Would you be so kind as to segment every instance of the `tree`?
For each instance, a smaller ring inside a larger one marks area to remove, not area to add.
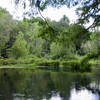
[[[52,43],[50,47],[50,54],[53,59],[57,59],[61,58],[64,59],[68,59],[72,58],[72,56],[74,53],[74,47],[72,47],[72,44],[70,45],[69,46],[67,42],[69,41],[64,41],[67,43],[62,44],[64,43],[60,43],[56,42],[58,43],[54,42]]]
[[[26,48],[27,44],[27,43],[24,38],[24,34],[21,32],[19,32],[18,37],[17,35],[16,40],[13,45],[11,49],[9,50],[8,51],[9,56],[11,56],[17,59],[20,57],[23,57],[27,55],[28,53],[27,46]]]
[[[70,22],[67,16],[65,15],[59,20],[61,21],[55,22],[57,21],[52,21],[50,24],[51,28],[52,26],[54,30],[58,33],[60,33],[58,32],[68,28],[70,23]]]
[[[30,54],[36,55],[36,56],[40,57],[41,55],[42,49],[42,45],[44,41],[41,37],[38,37],[38,34],[42,31],[38,29],[40,29],[40,26],[43,20],[40,18],[39,17],[35,18],[34,17],[31,19],[26,19],[25,17],[22,23],[22,24],[24,28],[24,33],[23,31],[24,37],[25,41],[26,40],[29,53]]]
[[[90,36],[90,33],[87,29],[83,28],[85,27],[77,24],[73,24],[71,25],[70,25],[68,29],[68,33],[70,34],[70,40],[73,41],[74,46],[75,44],[76,51],[77,53],[82,54],[82,52],[81,49],[82,51],[81,45],[82,47],[82,43],[84,43],[88,40]]]
[[[90,39],[90,51],[91,53],[99,56],[100,54],[100,32],[95,32],[91,34]]]
[[[93,27],[100,26],[100,0],[29,0],[31,9],[33,10],[31,10],[33,13],[32,14],[34,13],[33,9],[33,7],[38,8],[39,12],[41,11],[39,10],[43,10],[47,8],[46,7],[50,5],[51,6],[56,7],[60,7],[64,5],[67,5],[67,7],[70,7],[78,5],[77,12],[77,13],[79,16],[79,23],[83,24],[89,21],[90,18],[93,18],[94,22],[93,20],[93,24],[88,28]],[[16,2],[14,3],[19,4],[21,1],[23,5],[23,8],[25,9],[27,4],[26,2],[28,1],[24,0],[26,1],[22,0],[15,0]]]
[[[6,49],[8,48],[12,45],[10,41],[12,41],[13,43],[14,39],[13,36],[17,35],[14,33],[13,35],[13,30],[16,24],[16,21],[13,20],[11,15],[4,9],[0,8],[0,56],[5,57],[7,57],[6,53]]]
[[[84,23],[88,23],[90,18],[94,19],[93,20],[93,21],[92,25],[87,28],[94,28],[100,26],[100,0],[83,0],[82,5],[81,3],[82,6],[77,9],[77,12],[79,16],[79,23],[84,24]]]

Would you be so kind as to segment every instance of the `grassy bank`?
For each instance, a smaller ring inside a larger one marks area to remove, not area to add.
[[[78,71],[83,72],[88,71],[86,72],[91,71],[91,64],[93,64],[93,62],[91,63],[87,56],[81,57],[76,58],[78,59],[70,60],[61,60],[57,59],[59,60],[54,60],[42,58],[37,58],[39,57],[30,56],[32,57],[28,57],[17,59],[18,60],[13,59],[9,58],[11,59],[0,59],[0,60],[1,69],[3,65],[3,69],[5,67],[17,68],[15,67],[22,68],[35,68],[33,69],[37,68],[44,69],[57,70],[72,71],[76,71],[74,72]]]

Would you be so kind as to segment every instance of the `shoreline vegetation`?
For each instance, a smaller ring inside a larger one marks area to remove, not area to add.
[[[11,59],[0,59],[0,68],[17,68],[24,69],[22,68],[29,69],[39,69],[54,70],[61,70],[65,71],[80,72],[90,72],[92,68],[92,65],[95,65],[100,64],[99,61],[100,60],[91,59],[91,60],[86,58],[88,57],[86,56],[82,57],[77,57],[77,59],[71,60],[65,60],[61,59],[55,60],[48,59],[35,57],[29,59],[28,57],[28,59],[24,58],[19,59],[21,60],[18,60],[14,59],[16,60],[9,58]]]

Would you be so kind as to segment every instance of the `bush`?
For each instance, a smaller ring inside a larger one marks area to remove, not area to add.
[[[42,60],[38,60],[37,64],[39,65],[48,66],[59,66],[59,61],[55,60],[50,60],[40,59]]]
[[[62,61],[61,63],[61,67],[67,68],[71,70],[72,71],[79,71],[80,68],[79,63],[79,62],[75,60],[70,60],[72,61]]]
[[[0,59],[0,65],[3,65],[3,59]]]
[[[80,61],[80,71],[84,72],[85,71],[89,72],[90,70],[91,72],[91,64],[89,64],[90,57],[91,57],[89,53],[88,55],[84,56]]]
[[[62,61],[61,64],[61,68],[62,66],[65,70],[66,67],[66,69],[70,69],[72,71],[78,71],[83,72],[87,72],[91,71],[91,64],[88,63],[87,57],[84,57],[84,58],[80,60],[81,59],[77,60],[66,61]]]
[[[59,65],[60,65],[59,61],[55,60],[51,60],[41,59],[42,60],[38,60],[37,65],[40,66],[44,66],[42,68],[49,69],[53,70],[51,69],[55,70],[59,70]]]
[[[4,65],[13,64],[17,64],[17,60],[9,58],[10,59],[0,59],[0,65]]]

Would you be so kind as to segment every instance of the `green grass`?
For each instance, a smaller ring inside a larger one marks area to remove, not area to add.
[[[20,69],[36,69],[36,65],[34,64],[14,64],[16,65],[10,64],[12,65],[4,65],[0,66],[0,68],[12,68],[15,69],[13,68]]]
[[[78,55],[77,59],[73,60],[58,60],[60,59],[55,60],[40,58],[32,56],[29,58],[28,57],[17,59],[19,60],[11,59],[0,59],[1,63],[1,67],[0,68],[34,68],[32,69],[39,68],[36,66],[42,66],[44,67],[39,67],[45,69],[45,68],[48,69],[54,69],[52,70],[56,69],[58,70],[60,69],[74,71],[78,71],[82,72],[86,71],[90,71],[91,67],[91,64],[99,62],[99,59],[98,61],[90,60],[86,54],[86,56],[80,57]]]
[[[35,64],[17,64],[13,65],[9,65],[11,66],[18,67],[23,67],[21,66],[26,67],[35,67],[37,65]]]

